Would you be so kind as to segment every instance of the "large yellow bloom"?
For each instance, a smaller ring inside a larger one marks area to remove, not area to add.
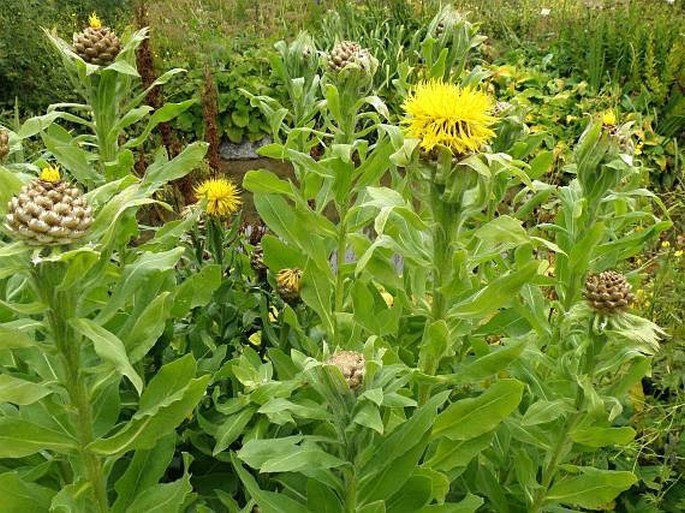
[[[238,211],[242,203],[239,194],[239,190],[231,181],[222,178],[206,180],[195,189],[196,197],[198,201],[207,198],[207,203],[206,210],[209,215],[221,217],[228,216]]]
[[[430,151],[438,145],[443,145],[451,149],[454,154],[464,154],[477,150],[495,135],[494,131],[490,128],[497,120],[491,113],[493,102],[486,94],[471,88],[464,88],[437,80],[428,82],[420,82],[403,104],[406,115],[403,122],[407,136],[421,139],[420,147],[426,151]]]

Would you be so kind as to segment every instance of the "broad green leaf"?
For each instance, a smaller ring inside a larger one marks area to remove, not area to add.
[[[7,210],[7,206],[12,196],[20,191],[23,185],[24,185],[21,179],[13,172],[0,165],[0,215],[5,214]]]
[[[290,197],[294,197],[293,186],[287,181],[280,179],[277,175],[270,171],[266,170],[253,170],[246,173],[243,180],[243,187],[248,190],[254,193],[267,193],[282,194]]]
[[[190,477],[187,466],[190,462],[186,461],[186,466],[183,477],[171,483],[155,484],[146,488],[142,488],[140,493],[126,511],[128,513],[177,513],[181,511],[187,497],[192,491],[192,487],[190,483]]]
[[[340,466],[344,464],[344,461],[324,451],[313,443],[307,443],[306,441],[300,446],[296,446],[293,451],[288,454],[282,454],[271,458],[264,462],[260,468],[261,472],[266,473],[289,472],[301,472],[306,470],[319,469],[326,469]]]
[[[50,389],[40,384],[13,377],[7,374],[0,374],[0,403],[7,402],[19,405],[29,405],[52,393]]]
[[[245,428],[252,418],[256,410],[255,406],[250,406],[237,413],[230,415],[219,427],[215,437],[217,442],[213,450],[213,456],[227,449],[234,441],[238,439],[243,432]]]
[[[196,368],[195,362],[191,355],[187,355],[163,366],[148,384],[139,401],[139,410],[118,432],[110,437],[97,440],[89,447],[96,453],[106,455],[119,455],[133,449],[149,449],[155,446],[157,440],[170,433],[191,413],[204,394],[210,376],[193,379]]]
[[[125,266],[120,278],[106,305],[100,312],[96,318],[97,323],[103,324],[110,320],[118,310],[128,303],[145,284],[149,285],[152,278],[161,274],[171,272],[184,253],[184,248],[178,247],[168,251],[156,253],[146,252],[133,262]]]
[[[447,503],[439,505],[432,505],[422,508],[418,513],[474,513],[483,505],[484,501],[481,497],[474,495],[468,494],[460,503]]]
[[[160,439],[152,449],[136,451],[124,473],[116,482],[114,486],[117,493],[117,498],[112,508],[112,513],[124,513],[133,500],[145,490],[153,486],[162,478],[170,463],[174,454],[176,437],[174,433]]]
[[[530,239],[525,229],[520,221],[511,217],[506,215],[502,215],[483,225],[474,232],[474,236],[487,244],[500,247],[503,249],[514,247],[523,244],[528,243]]]
[[[138,394],[142,394],[143,384],[142,379],[135,370],[130,362],[123,342],[115,335],[93,321],[89,319],[82,318],[70,320],[70,324],[79,332],[93,342],[94,349],[100,358],[107,362],[112,364],[117,371],[128,378],[137,390]]]
[[[23,480],[17,472],[7,472],[0,475],[0,513],[45,513],[50,510],[52,499],[56,491],[34,483]]]
[[[370,402],[365,402],[353,419],[354,423],[367,427],[374,430],[379,434],[382,435],[384,430],[384,426],[378,407]]]
[[[65,433],[59,432],[17,417],[1,417],[0,422],[0,458],[21,458],[43,450],[50,450],[60,453],[66,453],[76,450],[76,441]]]
[[[582,475],[570,476],[557,480],[547,494],[545,502],[549,504],[559,503],[586,508],[596,509],[610,502],[623,491],[631,487],[638,480],[632,472],[603,470],[587,467],[582,470]]]
[[[379,500],[357,508],[357,513],[386,513],[385,501]]]
[[[537,274],[539,263],[535,261],[531,261],[515,271],[507,273],[497,278],[475,294],[451,308],[449,314],[459,318],[472,319],[482,318],[515,300],[520,289]]]
[[[451,343],[449,329],[445,320],[440,320],[429,325],[425,331],[419,351],[419,368],[424,372],[431,375],[435,374],[438,368],[441,359],[449,354],[448,350],[450,349]]]
[[[141,184],[141,189],[146,189],[148,194],[150,194],[169,182],[183,177],[200,165],[207,151],[208,145],[203,142],[196,142],[189,145],[178,155],[169,162],[164,158],[159,157],[147,168]]]
[[[142,359],[154,345],[163,332],[165,328],[171,304],[171,292],[165,291],[160,294],[151,302],[146,307],[136,320],[132,327],[125,332],[121,334],[122,340],[129,355],[129,359],[131,363],[136,363]]]
[[[93,501],[90,494],[91,484],[88,480],[78,480],[80,481],[63,486],[57,494],[53,498],[50,507],[50,513],[81,513],[89,508],[87,504]]]
[[[317,313],[326,331],[332,335],[334,332],[334,324],[332,310],[332,301],[333,285],[326,272],[321,272],[312,259],[306,263],[302,279],[302,284],[301,297],[304,302]]]
[[[304,437],[301,434],[287,437],[261,440],[260,439],[248,440],[236,455],[250,467],[258,469],[270,458],[292,453]]]
[[[526,411],[521,421],[522,426],[530,426],[547,423],[573,411],[573,407],[569,404],[567,400],[559,399],[550,401],[544,400],[539,400],[532,404]]]
[[[542,151],[529,163],[530,167],[527,171],[529,177],[533,180],[541,177],[550,169],[554,161],[553,151],[545,150]]]
[[[174,298],[174,303],[171,310],[172,317],[181,317],[194,308],[207,305],[215,292],[221,284],[221,266],[217,264],[208,264],[202,266],[199,272],[188,277],[183,281],[177,289]]]
[[[435,438],[443,436],[453,440],[468,440],[479,436],[492,430],[503,420],[516,409],[521,400],[524,387],[523,383],[515,380],[507,379],[496,382],[480,396],[475,398],[463,399],[452,404],[436,418],[432,433]]]
[[[454,376],[460,383],[475,382],[486,378],[504,369],[510,364],[519,358],[525,347],[525,341],[508,342],[504,347],[492,347],[492,352],[486,355],[482,356],[458,369]]]
[[[447,438],[440,439],[430,459],[424,463],[424,467],[443,472],[449,472],[458,467],[466,467],[475,456],[490,445],[492,438],[492,431],[468,440],[451,440]]]
[[[577,443],[592,447],[602,447],[610,445],[625,445],[630,443],[634,438],[636,433],[634,429],[630,427],[589,427],[574,429],[570,434],[572,440]]]
[[[195,98],[177,103],[167,103],[153,113],[142,133],[137,137],[124,144],[124,148],[133,148],[145,142],[154,128],[161,123],[167,122],[176,117],[196,103]],[[206,143],[201,143],[206,148]],[[191,168],[186,171],[190,172]],[[194,143],[192,146],[199,143]]]
[[[231,458],[234,468],[250,496],[256,501],[263,513],[319,513],[311,511],[304,505],[283,494],[261,490],[253,476],[243,468],[236,456],[232,453]]]
[[[415,475],[406,481],[399,492],[392,496],[392,498],[386,501],[386,511],[389,513],[415,513],[428,504],[431,499],[432,493],[432,481],[429,477],[421,475]]]
[[[307,483],[307,504],[310,510],[320,513],[338,513],[344,509],[337,495],[327,486],[314,479],[309,479]]]

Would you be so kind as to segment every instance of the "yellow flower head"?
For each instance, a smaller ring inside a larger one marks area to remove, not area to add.
[[[89,27],[94,29],[98,29],[102,27],[102,23],[98,16],[97,16],[96,12],[93,12],[89,17],[88,19],[89,23]]]
[[[302,275],[302,270],[295,268],[284,268],[277,275],[276,280],[279,287],[293,294],[299,294],[300,290],[300,282]]]
[[[61,179],[59,168],[59,166],[48,165],[47,167],[43,168],[41,173],[39,179],[46,182],[59,182]]]
[[[472,88],[464,88],[437,80],[427,82],[420,82],[402,105],[406,115],[403,122],[407,136],[421,139],[420,147],[426,151],[430,151],[438,145],[443,145],[451,149],[454,154],[463,154],[477,150],[496,135],[490,127],[497,121],[492,112],[493,102],[489,96]]]
[[[226,179],[220,178],[218,179],[208,179],[198,186],[195,191],[198,201],[207,198],[207,204],[206,210],[209,215],[221,217],[229,216],[238,211],[242,203],[239,195],[240,191],[232,182]]]
[[[605,125],[614,125],[618,122],[617,121],[615,113],[611,110],[608,110],[603,113],[602,114],[602,123]]]

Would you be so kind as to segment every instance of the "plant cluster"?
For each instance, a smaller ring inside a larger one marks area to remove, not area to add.
[[[672,225],[668,207],[644,186],[647,171],[636,156],[634,121],[594,100],[560,162],[552,134],[529,125],[541,106],[518,91],[516,82],[485,69],[474,55],[484,39],[466,16],[447,5],[411,35],[414,61],[395,59],[363,40],[340,36],[323,50],[309,33],[277,44],[268,61],[282,90],[239,90],[252,109],[259,109],[273,140],[260,154],[292,164],[292,179],[261,169],[248,172],[241,186],[251,196],[261,221],[242,221],[243,190],[213,169],[192,191],[196,202],[174,213],[171,221],[146,227],[150,209],[173,209],[161,200],[170,183],[201,167],[208,145],[194,142],[171,159],[161,147],[145,169],[134,169],[137,154],[160,123],[170,122],[199,105],[194,98],[153,108],[144,103],[150,89],[184,73],[173,68],[148,87],[141,86],[134,54],[148,30],[113,32],[96,16],[70,41],[45,30],[81,100],[51,105],[45,114],[26,120],[16,131],[0,128],[0,445],[0,511],[352,513],[525,512],[637,510],[649,499],[657,512],[681,509],[685,485],[679,477],[678,404],[661,405],[656,417],[671,424],[666,439],[653,443],[645,401],[635,400],[636,389],[661,377],[653,359],[675,361],[678,349],[654,320],[636,313],[645,298],[641,280],[662,288],[665,278],[640,272],[644,248],[658,243]],[[407,14],[415,8],[397,0],[376,12]],[[654,259],[671,259],[669,250]]]

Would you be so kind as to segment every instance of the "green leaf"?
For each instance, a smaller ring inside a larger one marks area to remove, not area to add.
[[[22,479],[17,472],[7,472],[0,475],[0,513],[45,513],[50,510],[51,501],[56,491]]]
[[[424,334],[419,352],[419,368],[424,372],[431,375],[435,374],[438,368],[441,359],[449,354],[448,350],[451,346],[449,329],[445,320],[441,320],[432,323],[428,326]]]
[[[589,427],[575,429],[570,433],[571,439],[575,442],[591,447],[602,447],[610,445],[625,445],[630,443],[634,438],[636,433],[634,429],[630,427]]]
[[[530,168],[526,171],[531,180],[534,180],[544,175],[552,166],[554,159],[553,152],[548,150],[541,151],[529,164]]]
[[[327,486],[314,479],[309,479],[307,483],[307,504],[310,510],[315,511],[318,513],[338,513],[344,509],[337,495]]]
[[[507,215],[503,215],[496,218],[477,229],[474,233],[475,237],[484,242],[493,246],[497,246],[504,249],[513,247],[530,242],[528,234],[520,221]]]
[[[147,189],[148,194],[152,193],[168,182],[184,177],[200,165],[208,149],[208,144],[203,142],[196,142],[189,145],[178,155],[170,161],[167,161],[165,156],[156,158],[154,162],[147,168],[141,184],[141,189]]]
[[[280,179],[277,175],[270,171],[266,170],[253,170],[246,173],[243,180],[243,187],[248,190],[254,193],[275,194],[281,194],[293,198],[295,197],[292,184],[287,181]]]
[[[573,407],[569,404],[567,400],[559,399],[550,401],[544,400],[539,400],[532,404],[526,411],[521,421],[522,426],[531,426],[546,423],[555,420],[565,414],[573,411]]]
[[[382,435],[384,430],[384,426],[378,407],[370,402],[365,402],[353,419],[354,423],[367,427],[374,430],[379,434]]]
[[[581,475],[566,477],[556,482],[547,494],[545,503],[561,503],[579,507],[596,509],[611,501],[623,491],[631,487],[638,480],[632,472],[602,470],[588,467],[584,467]]]
[[[250,467],[258,469],[270,458],[291,453],[303,439],[303,435],[294,435],[280,438],[257,440],[248,440],[236,455]]]
[[[539,262],[531,261],[515,271],[502,275],[491,282],[475,294],[451,308],[449,314],[459,318],[472,319],[482,318],[515,300],[519,290],[535,276],[539,267]]]
[[[189,461],[184,457],[186,467],[182,478],[170,483],[156,484],[143,489],[126,511],[128,513],[178,513],[184,504],[187,497],[192,491],[192,487],[190,483],[190,476],[188,472]]]
[[[171,310],[171,315],[177,318],[182,317],[192,309],[200,306],[204,306],[209,303],[214,293],[222,283],[221,276],[222,271],[220,265],[216,264],[207,264],[202,266],[199,272],[191,275],[185,279],[177,289],[174,298],[174,303]]]
[[[473,458],[483,450],[490,446],[492,438],[492,432],[489,432],[469,440],[452,440],[445,438],[439,440],[433,454],[429,460],[425,462],[424,466],[431,469],[443,472],[449,472],[454,469],[460,467],[466,467]]]
[[[123,148],[132,148],[138,146],[146,141],[154,128],[161,123],[167,122],[174,118],[197,102],[195,101],[197,100],[192,99],[177,103],[167,103],[153,113],[143,131],[137,138],[130,140],[124,144]],[[206,143],[201,143],[202,145],[206,147]],[[192,146],[199,143],[194,143]],[[188,172],[192,171],[189,168]]]
[[[112,513],[124,513],[133,500],[145,490],[155,485],[164,475],[174,455],[176,438],[175,434],[171,434],[160,439],[152,449],[146,450],[137,450],[127,467],[125,472],[116,482],[114,486],[117,493],[117,498],[112,508]]]
[[[143,388],[143,380],[133,368],[126,352],[126,348],[121,340],[113,334],[90,319],[80,318],[82,319],[73,319],[68,322],[79,332],[93,342],[94,349],[100,358],[107,362],[112,364],[117,371],[128,378],[134,386],[140,395]]]
[[[163,366],[146,387],[139,401],[139,410],[117,433],[108,438],[99,439],[89,446],[92,451],[104,455],[118,455],[134,449],[149,449],[155,446],[157,440],[170,433],[191,413],[204,394],[210,376],[192,379],[197,367],[192,355],[187,355]]]
[[[253,406],[250,406],[237,413],[230,415],[219,427],[215,437],[217,442],[213,451],[213,456],[227,449],[234,441],[238,439],[253,416],[257,408]]]
[[[0,166],[0,214],[5,214],[7,211],[7,206],[12,196],[19,192],[24,184],[20,178],[17,175],[1,165]]]
[[[253,476],[242,467],[235,454],[231,454],[231,460],[236,471],[250,496],[256,501],[263,513],[313,513],[304,505],[283,494],[261,490]]]
[[[340,466],[344,464],[344,461],[334,456],[329,454],[314,444],[305,442],[300,446],[295,447],[293,451],[287,454],[281,454],[264,462],[259,471],[265,473],[290,472],[301,472],[305,470],[322,469],[326,469]]]
[[[436,418],[432,433],[435,438],[443,436],[453,440],[468,440],[479,436],[492,430],[503,420],[516,409],[521,400],[524,387],[523,383],[515,380],[507,379],[496,382],[480,396],[475,398],[463,399],[452,404]]]
[[[306,263],[302,279],[302,289],[300,294],[303,301],[317,313],[327,333],[334,334],[334,324],[332,310],[332,301],[333,285],[326,272],[321,272],[314,262],[310,259]]]
[[[458,503],[447,503],[439,505],[432,505],[422,508],[418,513],[474,513],[483,505],[484,501],[481,497],[474,495],[468,494],[465,499]]]
[[[160,294],[147,305],[143,311],[137,318],[134,324],[126,332],[121,334],[131,363],[135,363],[141,360],[155,344],[165,329],[166,323],[169,316],[169,311],[171,304],[170,296],[171,292],[165,291]]]
[[[7,374],[0,374],[0,404],[6,402],[12,403],[18,405],[29,405],[52,393],[50,389],[40,384],[13,377]]]
[[[62,487],[58,493],[53,498],[50,507],[50,513],[81,513],[88,509],[87,502],[92,500],[89,492],[92,486],[90,482],[85,480],[80,480]]]
[[[508,342],[502,347],[491,347],[492,351],[489,354],[482,356],[458,369],[454,375],[459,383],[477,382],[499,372],[519,358],[526,345],[525,340]]]
[[[1,417],[0,422],[0,458],[21,458],[43,450],[50,450],[60,453],[67,453],[76,449],[76,442],[65,433],[59,432],[17,417]]]
[[[406,481],[399,492],[393,495],[391,499],[386,501],[386,509],[388,513],[415,513],[423,508],[431,500],[432,492],[432,481],[429,477],[421,475],[415,475]]]

